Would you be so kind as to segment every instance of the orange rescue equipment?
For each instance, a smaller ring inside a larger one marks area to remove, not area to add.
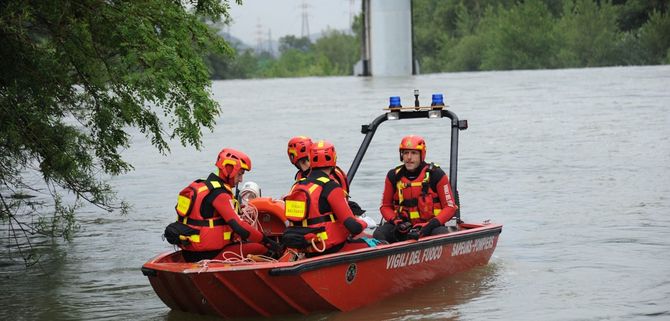
[[[267,197],[260,197],[249,200],[248,205],[253,206],[258,211],[258,221],[264,232],[268,232],[272,235],[281,235],[284,231],[287,224],[287,220],[285,214],[284,215],[285,209],[284,202]]]
[[[284,214],[284,203],[278,200],[274,200],[269,197],[260,197],[249,200],[249,204],[254,206],[259,212],[265,212],[269,213],[273,215],[283,222],[285,222],[286,218]]]

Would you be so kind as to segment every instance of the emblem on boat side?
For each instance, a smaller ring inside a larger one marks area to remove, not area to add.
[[[352,263],[353,264],[350,264],[346,272],[346,280],[347,284],[351,284],[355,278],[357,273],[357,268],[356,264]]]

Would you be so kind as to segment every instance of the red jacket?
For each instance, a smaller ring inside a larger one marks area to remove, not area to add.
[[[295,183],[286,199],[287,203],[291,201],[303,202],[307,197],[309,200],[306,212],[297,213],[295,217],[287,213],[287,218],[295,222],[293,226],[299,226],[315,228],[325,227],[325,234],[315,235],[325,241],[326,249],[336,246],[345,242],[349,235],[356,235],[360,233],[368,226],[366,222],[356,219],[349,206],[343,189],[323,171],[317,170],[310,173],[308,177],[300,180]],[[296,191],[301,189],[304,193]],[[292,229],[290,225],[287,229]]]
[[[187,218],[179,217],[181,221],[200,232],[197,242],[192,239],[189,245],[181,245],[182,249],[192,251],[202,251],[219,250],[231,242],[231,232],[234,232],[243,239],[253,242],[260,242],[263,238],[263,234],[244,221],[240,219],[236,209],[231,187],[226,184],[216,175],[211,174],[205,181],[197,181],[191,184],[197,191],[191,210]],[[207,183],[216,188],[199,188],[207,185]],[[210,194],[214,195],[212,200]],[[209,225],[203,223],[208,223],[213,222]]]
[[[457,209],[447,175],[436,165],[424,163],[414,172],[409,172],[401,165],[389,171],[386,178],[380,211],[386,221],[391,222],[396,219],[410,220],[412,224],[425,223],[435,216],[443,225],[452,218]],[[403,186],[401,193],[399,186]]]
[[[349,186],[347,177],[345,172],[340,168],[336,166],[330,175],[330,178],[334,180],[339,183],[343,190],[346,196],[349,196]],[[298,171],[294,177],[296,182],[303,178],[305,178],[310,174],[311,169],[304,171]]]

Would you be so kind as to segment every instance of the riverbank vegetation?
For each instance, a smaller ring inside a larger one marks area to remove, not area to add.
[[[494,70],[591,67],[619,65],[649,65],[670,63],[670,17],[668,0],[626,0],[601,1],[591,0],[451,0],[413,0],[414,56],[419,62],[421,73]],[[360,19],[356,19],[351,33],[330,31],[314,43],[305,38],[285,37],[280,39],[280,55],[276,58],[266,52],[256,53],[251,49],[239,50],[233,59],[224,61],[217,57],[210,57],[210,65],[215,79],[349,75],[353,74],[353,66],[360,57]]]
[[[668,1],[628,0],[611,1],[569,0],[487,1],[435,1],[419,0],[414,2],[415,54],[424,72],[495,70],[588,67],[622,65],[649,65],[670,63],[670,16],[668,12]]]
[[[235,56],[231,59],[217,55],[210,55],[208,59],[214,79],[266,78],[347,75],[352,75],[353,66],[360,58],[360,42],[354,34],[335,30],[327,30],[319,39],[313,42],[306,37],[286,36],[279,39],[279,52],[276,57],[266,51],[257,52],[251,49],[238,49]]]
[[[131,1],[15,1],[0,1],[0,224],[0,243],[10,258],[15,256],[30,265],[38,261],[31,242],[38,236],[69,238],[78,227],[74,213],[84,204],[91,204],[107,211],[124,210],[128,207],[116,197],[106,178],[132,171],[132,165],[123,160],[121,153],[129,146],[133,129],[143,133],[162,154],[169,151],[167,140],[178,139],[182,144],[198,148],[201,143],[201,128],[212,128],[220,110],[209,90],[212,79],[201,53],[212,52],[223,56],[233,50],[203,22],[203,18],[218,20],[227,18],[228,2],[216,0],[167,1],[161,0]]]

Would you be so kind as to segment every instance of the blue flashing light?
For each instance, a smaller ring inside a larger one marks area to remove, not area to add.
[[[432,94],[432,101],[431,106],[444,106],[443,95],[441,94]]]
[[[401,101],[399,96],[391,96],[389,99],[390,102],[389,107],[390,108],[398,107],[402,107],[401,105]]]

